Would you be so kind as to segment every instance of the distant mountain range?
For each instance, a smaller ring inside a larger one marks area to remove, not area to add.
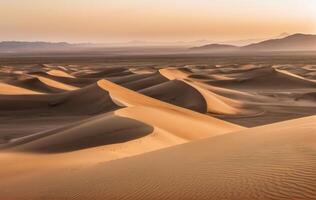
[[[236,46],[224,44],[210,44],[192,48],[189,50],[196,51],[219,52],[226,51],[316,51],[316,35],[306,34],[300,34],[298,33],[281,38],[277,39],[266,40],[264,41],[243,46]]]
[[[257,43],[252,44],[242,47],[243,49],[250,50],[262,50],[267,51],[271,50],[275,51],[292,50],[316,50],[316,35],[300,34],[296,34],[285,37],[286,38],[268,40]]]
[[[176,43],[163,43],[155,44],[159,47],[168,47],[168,45],[179,48],[184,50],[188,48],[193,52],[223,52],[230,51],[228,52],[251,51],[316,51],[316,35],[306,34],[297,34],[289,35],[284,33],[275,39],[265,40],[261,42],[249,44],[244,46],[240,46],[232,45],[226,43],[222,44],[214,43],[204,45],[207,41],[181,42],[180,45]],[[76,51],[93,51],[98,50],[110,49],[114,47],[114,45],[104,44],[82,43],[80,44],[74,44],[63,42],[56,43],[48,42],[32,42],[10,41],[0,42],[0,53],[4,53],[45,52],[53,52]],[[135,47],[141,48],[142,47],[146,48],[150,47],[150,44],[142,45],[135,41],[130,43],[117,45],[116,48]],[[190,47],[190,43],[192,47],[195,43],[195,45],[203,45],[191,48]]]
[[[209,45],[205,45],[197,47],[190,48],[190,50],[199,51],[236,51],[240,50],[240,47],[232,45],[222,44],[207,44]]]
[[[10,41],[3,41],[5,42],[0,42],[0,51],[3,52],[11,52],[26,51],[49,50],[61,50],[72,49],[76,47],[76,45],[71,44],[64,42],[55,43],[47,42],[30,42]]]

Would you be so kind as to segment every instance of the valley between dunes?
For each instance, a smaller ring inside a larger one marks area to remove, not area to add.
[[[1,66],[0,74],[0,199],[8,200],[43,199],[233,199],[316,199],[316,65],[308,64],[295,65],[267,64],[228,64],[207,66],[195,65],[167,66],[105,66],[101,64],[36,64],[34,65],[23,65]]]

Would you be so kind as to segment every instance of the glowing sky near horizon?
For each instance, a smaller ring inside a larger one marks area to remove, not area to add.
[[[33,0],[0,0],[0,40],[37,40],[83,42],[103,42],[137,40],[166,41],[193,40],[207,39],[212,40],[229,40],[271,37],[284,32],[293,33],[316,33],[316,0],[310,0],[34,0]]]

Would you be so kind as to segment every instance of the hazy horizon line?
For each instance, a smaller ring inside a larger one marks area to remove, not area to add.
[[[129,40],[114,41],[96,42],[86,41],[78,42],[74,42],[63,40],[41,40],[43,39],[35,40],[2,40],[0,41],[1,43],[6,42],[32,42],[37,43],[35,42],[56,43],[64,43],[72,45],[103,45],[114,44],[119,45],[126,44],[135,45],[139,44],[146,45],[154,45],[154,44],[158,45],[177,44],[200,43],[220,43],[224,44],[235,43],[241,42],[239,43],[245,43],[249,42],[249,44],[252,42],[258,42],[270,39],[274,39],[283,38],[292,35],[299,34],[312,35],[316,35],[313,33],[301,33],[303,32],[291,33],[284,32],[269,38],[251,38],[247,39],[225,40],[220,40],[204,39],[204,38],[193,40],[172,40],[174,41],[168,40],[158,40],[160,41],[148,40],[144,39],[144,40],[139,39]]]

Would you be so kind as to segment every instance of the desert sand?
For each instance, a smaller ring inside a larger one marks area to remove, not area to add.
[[[169,65],[152,57],[147,65],[142,59],[137,66],[134,61],[130,66],[113,63],[74,63],[11,64],[1,65],[0,76],[0,199],[157,199],[316,199],[316,127],[316,91],[315,67],[313,59],[293,64],[271,63],[270,58],[263,62],[235,63],[193,64],[193,60],[183,59],[187,64],[181,62]]]
[[[315,117],[310,117],[297,120],[284,122],[236,132],[181,145],[150,153],[111,162],[101,162],[98,158],[89,158],[94,151],[77,153],[80,155],[60,155],[44,156],[4,154],[1,159],[4,164],[1,171],[1,186],[4,198],[27,199],[40,199],[47,196],[53,199],[140,199],[315,199],[316,195],[315,146]],[[14,164],[18,161],[27,163],[23,168]],[[37,168],[28,163],[29,159],[35,160]]]

